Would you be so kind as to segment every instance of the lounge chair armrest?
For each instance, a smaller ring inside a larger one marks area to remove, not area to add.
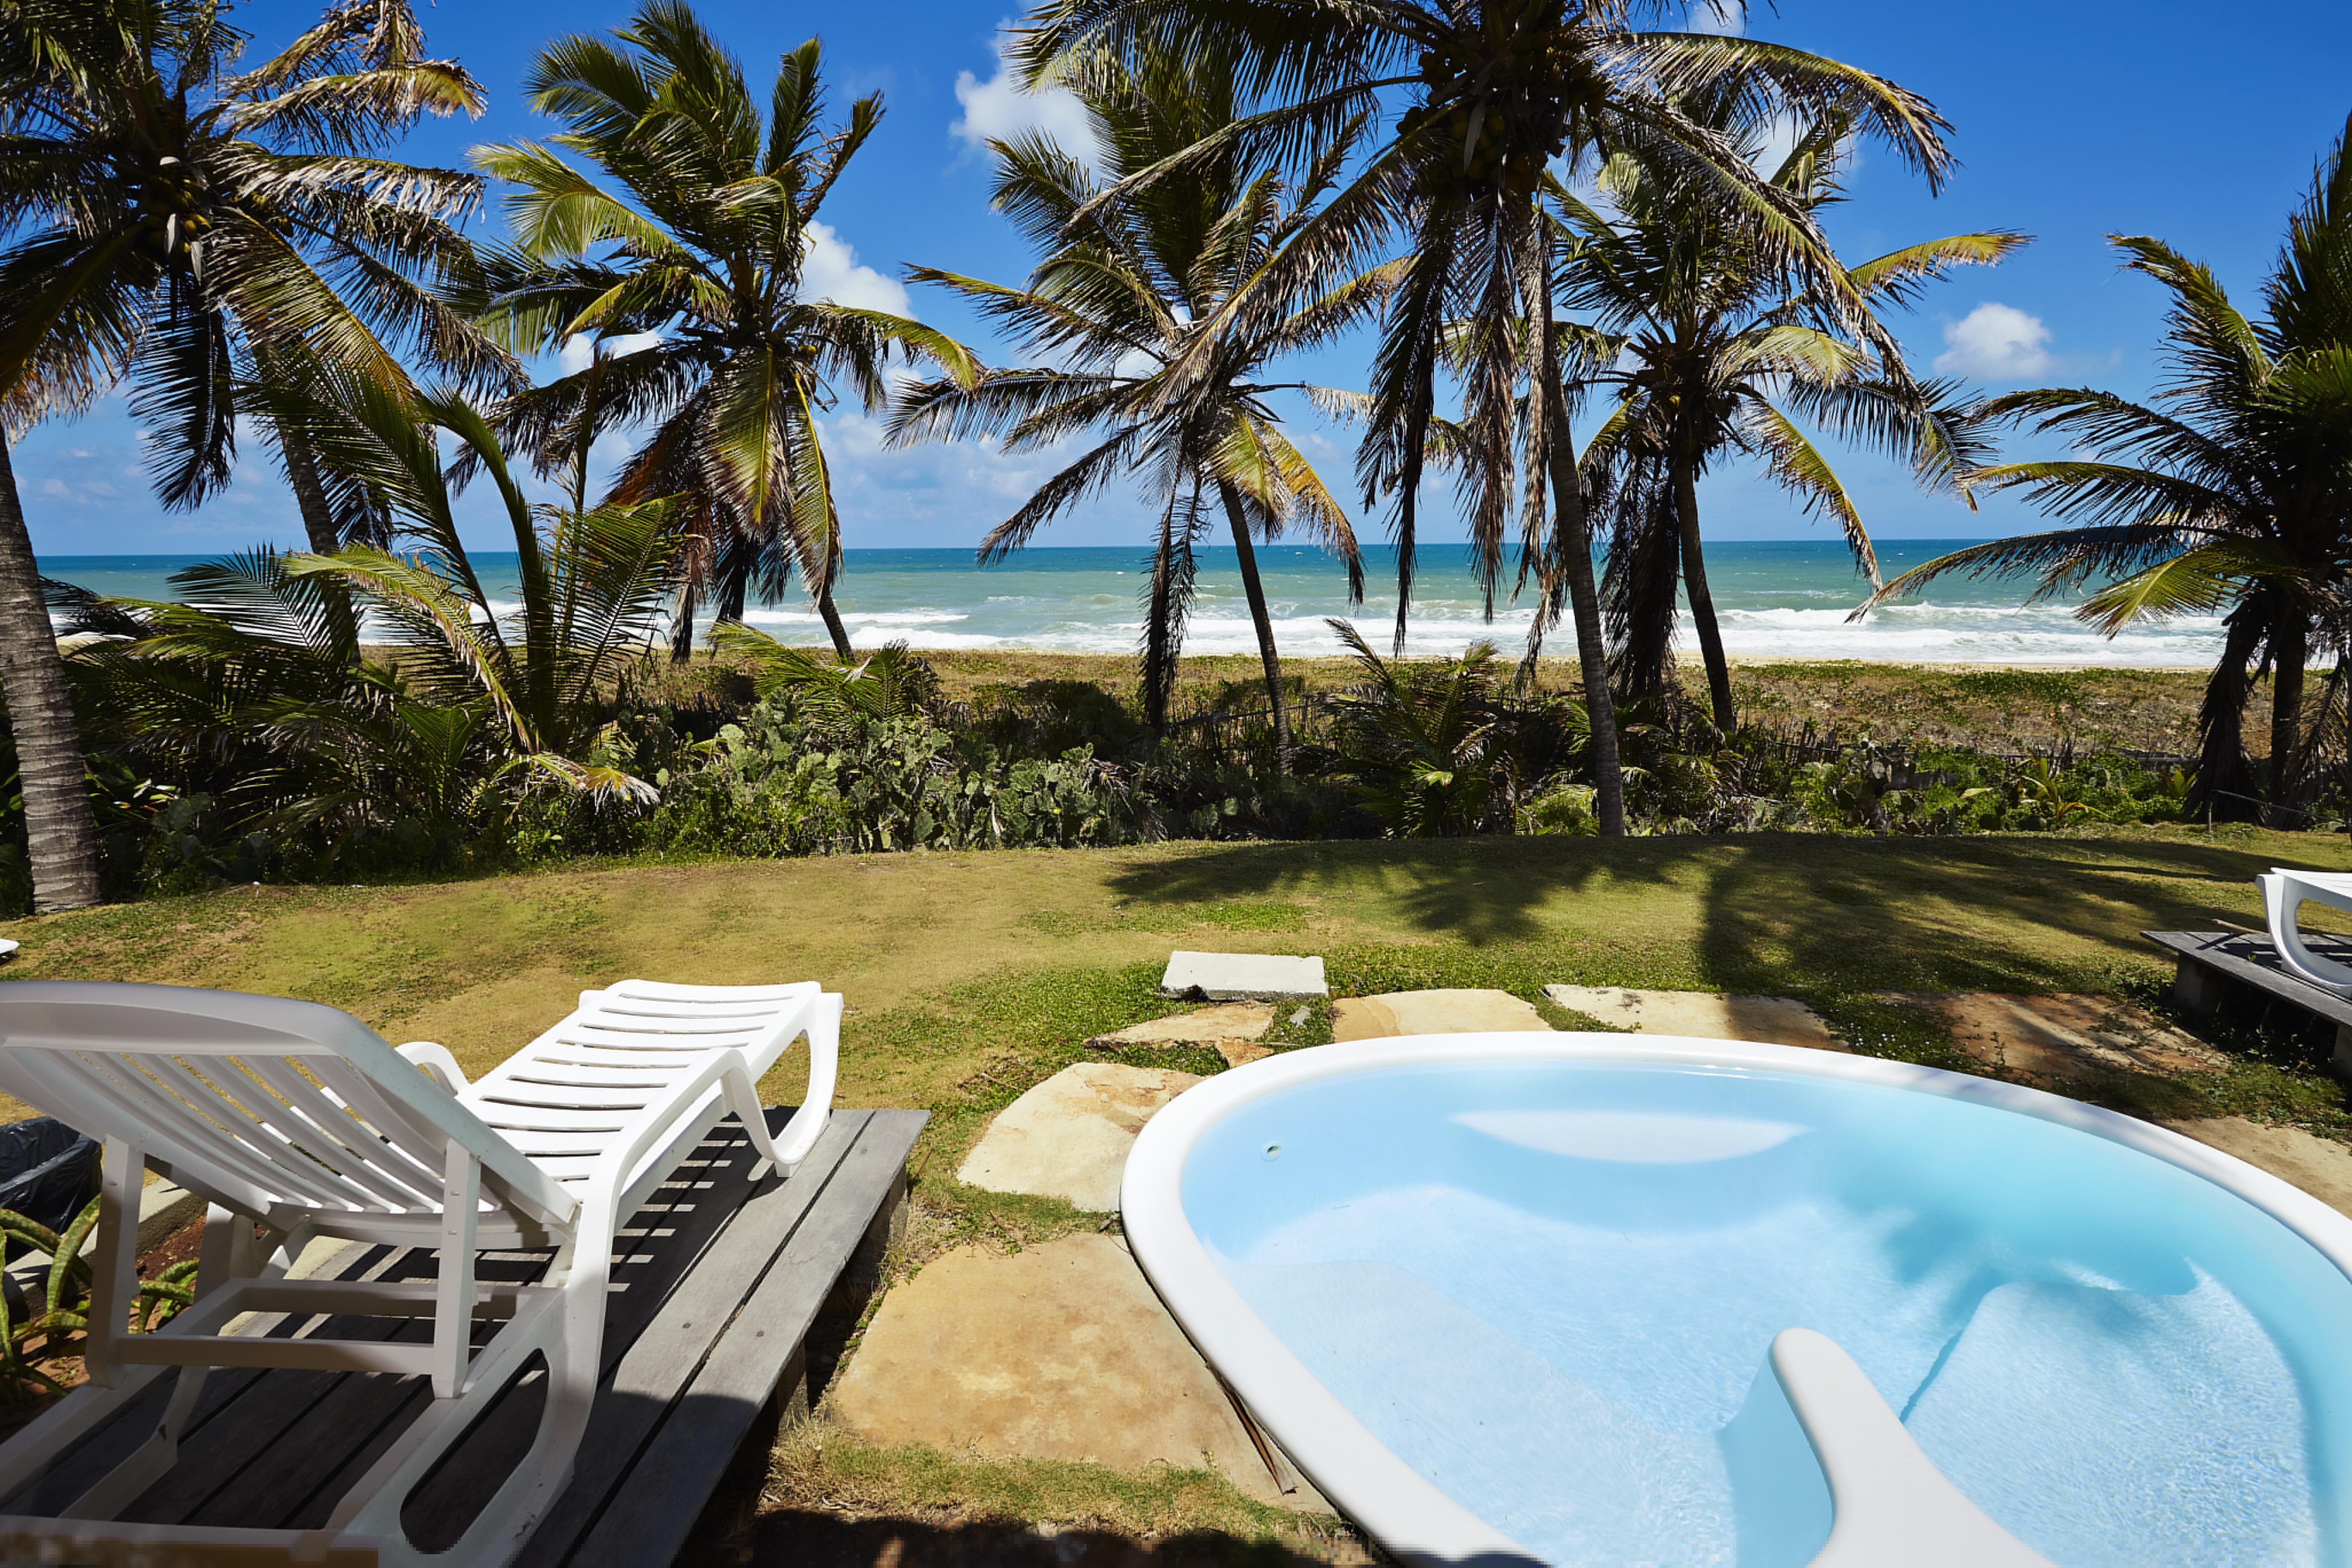
[[[422,1068],[446,1089],[453,1094],[461,1093],[469,1087],[469,1080],[453,1056],[445,1047],[434,1042],[418,1041],[407,1043],[395,1047],[397,1055]]]
[[[838,994],[821,994],[807,1030],[810,1052],[810,1079],[803,1101],[776,1139],[776,1163],[786,1174],[806,1158],[827,1122],[837,1080],[840,1024],[845,1004]]]

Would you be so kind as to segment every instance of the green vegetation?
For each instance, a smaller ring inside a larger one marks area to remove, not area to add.
[[[1162,1468],[1123,1473],[1097,1465],[1034,1459],[990,1460],[944,1455],[929,1448],[872,1446],[821,1421],[797,1426],[784,1436],[772,1456],[765,1502],[800,1526],[802,1510],[870,1517],[917,1552],[935,1531],[966,1550],[986,1551],[999,1537],[1033,1537],[1041,1528],[1081,1541],[1091,1531],[1147,1541],[1188,1561],[1199,1556],[1251,1568],[1280,1568],[1301,1560],[1366,1562],[1362,1545],[1326,1516],[1298,1514],[1250,1499],[1213,1470]],[[803,1552],[815,1541],[801,1538]]]

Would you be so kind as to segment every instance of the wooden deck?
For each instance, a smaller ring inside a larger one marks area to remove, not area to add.
[[[524,1568],[652,1568],[673,1560],[748,1436],[763,1436],[820,1389],[876,1281],[883,1254],[904,1216],[907,1158],[927,1112],[840,1110],[794,1175],[750,1180],[757,1161],[737,1122],[724,1122],[657,1197],[621,1230],[604,1336],[603,1381],[567,1495],[552,1508],[518,1562]],[[302,1529],[322,1526],[335,1502],[408,1424],[430,1395],[425,1379],[275,1370],[213,1373],[176,1466],[122,1514],[132,1521]],[[525,1373],[410,1498],[403,1521],[416,1545],[430,1552],[453,1542],[511,1469],[536,1423],[544,1390],[539,1373]],[[172,1384],[167,1377],[0,1511],[53,1514],[150,1432]],[[320,1276],[394,1279],[434,1276],[431,1252],[351,1245]],[[279,1321],[268,1332],[424,1337],[430,1326],[364,1319]],[[489,1253],[480,1262],[483,1279],[529,1280],[546,1268],[546,1253]]]
[[[2230,931],[2145,931],[2141,934],[2172,954],[2177,963],[2171,997],[2183,1011],[2200,1017],[2224,1014],[2306,1037],[2328,1053],[2338,1076],[2352,1076],[2352,1000],[2312,984],[2284,968],[2268,934]],[[2305,931],[2303,939],[2315,954],[2352,964],[2352,940]]]

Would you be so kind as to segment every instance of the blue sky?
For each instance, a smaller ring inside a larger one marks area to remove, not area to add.
[[[2035,243],[1999,268],[1963,272],[1894,322],[1916,364],[1966,373],[1983,387],[2088,383],[2137,395],[2148,390],[2162,304],[2152,282],[2116,271],[2106,233],[2154,233],[2211,263],[2248,309],[2292,207],[2351,107],[2352,8],[2336,0],[2291,0],[2246,9],[2156,0],[2122,7],[1998,0],[1934,7],[1871,0],[1789,0],[1748,17],[1746,32],[1859,64],[1927,95],[1952,121],[1960,169],[1939,198],[1885,153],[1868,148],[1830,229],[1849,260],[1934,235],[1996,226],[2033,233]],[[824,210],[832,236],[812,268],[841,298],[899,305],[1002,356],[969,315],[936,291],[898,284],[900,268],[920,262],[1015,282],[1032,260],[986,201],[987,163],[976,139],[1036,122],[1067,123],[1067,106],[1022,98],[1004,78],[995,51],[1005,4],[806,5],[709,0],[701,10],[763,87],[778,52],[818,33],[839,100],[879,89],[887,117]],[[299,543],[300,524],[264,449],[247,446],[233,489],[195,514],[165,514],[145,486],[135,425],[118,398],[78,422],[37,427],[17,447],[16,466],[36,547],[44,554],[209,553],[266,541]],[[882,452],[870,420],[843,410],[831,422],[848,543],[867,546],[970,546],[1052,469],[1050,455],[1013,458],[972,446]],[[492,101],[482,121],[427,123],[407,149],[415,162],[457,163],[472,143],[542,133],[518,86],[532,51],[553,29],[602,30],[624,20],[626,5],[583,0],[558,7],[459,1],[421,12],[435,53],[457,56],[484,81]],[[2032,513],[1996,500],[1973,519],[1954,501],[1919,495],[1898,468],[1851,454],[1839,466],[1880,538],[1994,534],[2033,526]],[[1704,507],[1711,538],[1812,537],[1822,531],[1771,485],[1731,473],[1708,479]],[[1039,543],[1112,544],[1140,537],[1137,507],[1114,497],[1039,537]],[[1351,437],[1299,409],[1300,438],[1338,489],[1350,475]],[[238,14],[265,48],[317,16],[317,5],[259,0]],[[1319,380],[1359,385],[1362,359],[1349,350],[1303,366]],[[1383,518],[1359,516],[1362,536],[1380,538]]]

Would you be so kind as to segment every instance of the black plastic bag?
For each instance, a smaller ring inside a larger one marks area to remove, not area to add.
[[[51,1118],[41,1117],[0,1127],[0,1209],[12,1210],[52,1230],[62,1232],[87,1203],[100,1148],[96,1142]]]

